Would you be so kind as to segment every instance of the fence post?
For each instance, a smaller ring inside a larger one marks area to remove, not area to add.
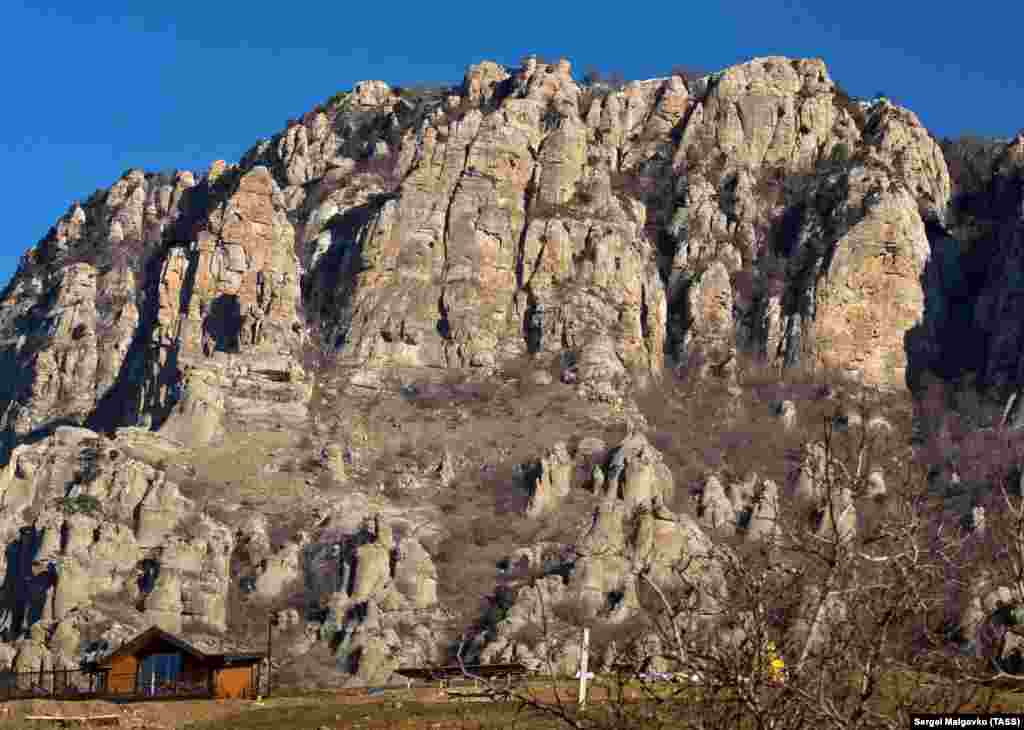
[[[579,674],[580,678],[579,691],[579,705],[581,709],[585,709],[586,705],[586,687],[588,668],[589,641],[590,633],[589,628],[583,628],[583,633],[580,658],[580,670]]]

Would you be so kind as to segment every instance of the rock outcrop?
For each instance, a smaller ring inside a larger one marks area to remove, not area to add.
[[[535,464],[532,469],[533,486],[527,510],[528,515],[534,517],[551,512],[557,508],[558,502],[569,494],[574,465],[563,442],[559,442],[552,447],[550,451]]]
[[[562,527],[579,535],[558,544],[520,546],[516,555],[537,578],[513,600],[499,591],[489,628],[473,647],[479,658],[571,667],[580,650],[573,638],[520,639],[545,605],[574,601],[590,616],[622,622],[644,608],[683,558],[708,602],[722,601],[721,576],[701,558],[722,540],[773,541],[787,491],[755,474],[727,479],[725,470],[705,478],[697,522],[680,509],[681,489],[632,398],[671,366],[728,388],[732,422],[746,355],[780,368],[809,365],[888,392],[914,385],[923,371],[976,372],[981,382],[1018,398],[1005,412],[1009,426],[1024,424],[1024,314],[1018,297],[1024,264],[1024,135],[999,146],[980,203],[950,205],[955,190],[942,151],[913,113],[885,100],[853,101],[833,82],[822,60],[764,57],[688,82],[677,76],[610,86],[577,82],[568,60],[509,68],[488,60],[468,67],[460,87],[411,90],[365,80],[253,146],[237,165],[217,160],[206,174],[127,172],[108,189],[75,203],[28,253],[0,300],[0,534],[8,547],[0,556],[0,660],[34,670],[67,664],[81,650],[82,627],[106,621],[106,640],[121,641],[147,621],[176,632],[193,625],[229,635],[229,595],[303,604],[282,614],[296,655],[319,635],[351,681],[383,683],[399,664],[440,660],[444,570],[431,543],[446,535],[440,502],[473,486],[472,461],[446,440],[425,461],[372,444],[364,395],[383,399],[428,372],[461,370],[496,381],[512,361],[529,359],[520,394],[556,392],[600,415],[585,423],[627,425],[609,453],[603,441],[560,432],[530,454],[536,461],[509,490],[531,489],[525,518],[559,523],[578,472],[589,478],[588,508]],[[815,515],[810,530],[843,543],[856,537],[858,498],[885,501],[885,473],[871,470],[864,493],[825,493],[825,447],[808,443],[792,492]],[[848,609],[835,597],[808,594],[793,634],[808,654]],[[893,431],[888,421],[850,410],[835,421],[840,430]],[[283,439],[270,453],[247,443],[229,464],[233,437],[257,432]],[[780,432],[798,434],[797,403],[783,399],[776,410]],[[975,595],[966,622],[972,633],[994,611]],[[393,482],[370,480],[382,457],[397,462]],[[258,478],[241,473],[258,461]],[[512,445],[494,442],[503,459]]]

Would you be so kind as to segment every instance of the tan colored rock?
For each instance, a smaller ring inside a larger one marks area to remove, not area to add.
[[[299,294],[293,228],[276,199],[280,195],[268,168],[258,165],[243,174],[233,195],[210,214],[210,227],[217,235],[201,231],[194,246],[195,254],[191,259],[180,249],[173,249],[165,260],[161,274],[158,312],[154,340],[160,347],[154,370],[167,366],[173,350],[182,379],[169,388],[165,375],[155,396],[161,401],[174,403],[174,411],[162,430],[174,439],[202,444],[218,434],[223,418],[234,416],[251,426],[257,418],[304,419],[309,385],[295,379],[291,357],[281,353],[298,342],[296,304]],[[231,368],[228,353],[243,353],[254,360],[253,367]],[[247,405],[254,391],[265,398],[260,407],[251,410]]]
[[[779,488],[773,480],[765,480],[753,509],[747,531],[747,538],[753,540],[766,540],[775,537],[778,533],[780,528],[778,523],[780,515]]]
[[[585,536],[579,551],[581,556],[577,561],[573,581],[573,588],[590,611],[595,612],[606,604],[607,593],[618,588],[627,565],[626,538],[624,523],[628,513],[622,503],[612,497],[604,501],[597,510],[592,527]]]
[[[395,570],[395,585],[413,604],[418,609],[424,609],[436,605],[438,598],[438,577],[436,568],[429,554],[417,540],[406,540],[401,544],[401,557]]]
[[[33,626],[29,637],[21,640],[17,644],[17,655],[14,661],[13,669],[18,675],[18,688],[23,689],[30,689],[32,682],[31,672],[45,672],[52,669],[52,658],[49,650],[46,645],[47,637],[47,631],[43,625],[38,623]]]
[[[463,83],[463,96],[472,103],[486,103],[494,97],[497,85],[509,78],[508,72],[500,65],[491,61],[485,61],[479,64],[472,65],[467,69]]]
[[[182,629],[182,590],[180,576],[172,570],[161,569],[154,588],[145,599],[145,618],[151,625],[155,625],[171,633],[180,634]]]
[[[35,500],[36,490],[33,480],[21,464],[28,463],[26,458],[29,448],[25,446],[18,446],[12,451],[10,460],[0,473],[0,487],[3,497],[3,504],[12,512],[18,512],[30,506]]]
[[[455,462],[450,452],[446,448],[440,461],[435,469],[435,472],[442,486],[446,487],[450,486],[455,479],[456,475],[455,470]]]
[[[225,160],[215,160],[211,165],[207,177],[210,182],[215,182],[224,172],[227,167]]]
[[[867,482],[866,497],[871,498],[882,497],[887,493],[887,489],[885,481],[884,472],[880,469],[873,469],[868,476]]]
[[[705,361],[700,375],[709,375],[712,366],[727,362],[735,351],[735,324],[733,320],[733,299],[728,270],[721,261],[714,261],[687,293],[687,309],[693,322],[682,341],[683,352],[688,357],[692,353],[701,353]]]
[[[184,514],[185,508],[184,499],[175,485],[162,479],[149,488],[138,507],[135,528],[136,539],[140,545],[154,547],[162,544],[164,539],[175,527]]]
[[[197,370],[187,375],[182,386],[182,396],[171,415],[165,423],[161,431],[162,435],[173,438],[191,446],[202,446],[208,444],[223,433],[224,397],[212,378],[203,371]]]
[[[80,633],[70,621],[61,621],[54,630],[49,640],[49,647],[54,654],[58,654],[65,657],[72,657],[77,653],[81,639]]]
[[[783,428],[788,431],[793,429],[797,422],[797,412],[795,403],[790,400],[785,400],[776,404],[776,414],[780,421]]]
[[[255,581],[255,592],[261,597],[270,599],[280,597],[286,587],[301,577],[300,562],[301,545],[292,543],[277,553],[266,558],[264,562],[265,564]]]
[[[343,450],[338,444],[331,444],[324,448],[323,456],[328,472],[335,481],[342,483],[348,479]]]
[[[72,609],[88,605],[91,601],[93,587],[89,567],[81,565],[76,558],[62,557],[56,560],[57,581],[53,591],[53,616],[55,620],[60,621],[64,619]]]
[[[701,496],[701,516],[704,523],[709,529],[724,534],[734,534],[736,527],[737,519],[736,508],[726,495],[725,489],[717,475],[710,474],[706,477]]]
[[[376,538],[374,542],[362,545],[356,550],[355,575],[351,597],[355,601],[363,601],[383,591],[391,582],[391,550],[393,542],[390,526],[380,520],[379,515],[376,520]]]
[[[549,513],[557,508],[558,503],[569,494],[574,465],[564,442],[557,442],[535,465],[535,478],[527,511],[528,516],[535,517]]]
[[[191,583],[185,587],[183,594],[183,609],[199,620],[205,625],[220,631],[226,631],[228,627],[227,618],[227,598],[228,586],[226,580],[208,579]]]
[[[353,103],[363,106],[374,107],[380,106],[393,100],[393,94],[388,84],[383,81],[377,80],[369,80],[356,83],[351,96]]]
[[[826,540],[844,542],[851,540],[855,537],[857,529],[857,514],[852,493],[849,488],[843,487],[833,491],[831,495],[823,495],[822,516],[817,528],[817,535]]]
[[[63,554],[71,556],[83,556],[87,554],[94,542],[94,534],[98,524],[97,520],[87,515],[75,513],[67,516],[62,527],[65,538],[65,543],[63,547]]]
[[[804,452],[797,478],[794,496],[798,499],[812,502],[816,502],[823,497],[823,485],[825,476],[826,456],[824,445],[816,442],[804,445]]]
[[[951,197],[951,182],[943,153],[936,141],[912,111],[895,105],[883,99],[871,109],[871,120],[864,141],[871,156],[893,167],[896,179],[904,180],[911,184],[910,192],[923,210],[940,221],[945,220],[946,206]]]
[[[818,148],[832,140],[839,114],[831,99],[832,82],[821,59],[792,60],[782,57],[766,57],[728,68],[716,77],[715,83],[708,89],[699,84],[691,91],[703,99],[694,110],[677,154],[677,159],[685,159],[689,148],[711,143],[738,163],[753,166],[764,164],[779,164],[797,170],[810,167]],[[841,126],[846,139],[855,140],[857,136],[855,129]]]
[[[160,557],[162,566],[173,570],[181,574],[197,575],[202,572],[206,561],[207,544],[194,538],[183,539],[172,536],[164,541]]]
[[[144,552],[135,539],[134,530],[127,525],[104,523],[98,526],[98,539],[90,546],[86,560],[79,559],[81,565],[87,566],[92,589],[95,595],[102,593],[116,593],[132,581],[132,577],[125,573],[143,558]]]
[[[913,197],[903,188],[894,193],[883,194],[860,222],[852,227],[837,243],[828,268],[816,289],[816,314],[808,344],[818,365],[847,372],[867,384],[902,389],[906,384],[906,333],[921,322],[924,308],[924,297],[920,282],[929,253],[927,237]]]
[[[672,475],[659,451],[651,445],[643,434],[637,433],[623,441],[611,454],[607,468],[607,489],[616,488],[630,509],[641,503],[649,503],[656,498],[665,504],[672,501],[675,487]]]

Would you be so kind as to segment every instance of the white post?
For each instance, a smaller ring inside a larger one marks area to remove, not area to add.
[[[589,628],[584,628],[583,630],[580,660],[580,669],[579,674],[580,680],[578,701],[581,709],[585,709],[586,705],[586,687],[588,668],[589,638],[590,636]]]

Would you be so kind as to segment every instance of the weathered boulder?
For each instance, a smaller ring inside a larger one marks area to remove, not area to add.
[[[41,623],[33,624],[30,634],[16,642],[17,653],[12,668],[18,675],[18,685],[20,689],[29,689],[33,683],[31,673],[36,672],[44,672],[52,670],[52,658],[51,653],[46,644],[48,638],[46,629]]]
[[[793,429],[797,422],[797,410],[794,402],[790,400],[783,400],[774,405],[775,412],[783,428],[788,431]]]
[[[49,647],[54,655],[69,658],[77,654],[81,640],[80,633],[73,623],[69,621],[61,621],[53,631],[49,639]]]
[[[355,573],[351,595],[352,601],[364,601],[384,590],[391,582],[391,552],[393,545],[391,529],[378,517],[376,521],[375,541],[357,547],[355,562]]]
[[[455,479],[456,475],[455,468],[455,462],[449,450],[445,449],[440,460],[435,469],[435,473],[442,487],[449,487]]]
[[[556,509],[559,502],[570,493],[574,463],[564,442],[557,442],[533,467],[533,482],[531,495],[527,510],[528,516],[535,517],[549,513]]]
[[[823,497],[826,463],[826,452],[823,444],[815,442],[804,445],[803,454],[793,495],[798,499],[815,503]]]
[[[885,481],[884,471],[876,468],[869,473],[867,480],[867,486],[865,496],[871,498],[882,497],[887,493],[887,489]]]
[[[135,528],[136,538],[141,546],[156,546],[161,544],[164,539],[175,527],[184,514],[186,506],[185,500],[175,484],[167,482],[164,474],[159,473],[160,479],[148,489],[138,506]]]
[[[778,534],[780,528],[778,522],[780,514],[779,509],[779,487],[774,481],[766,479],[763,483],[750,517],[747,529],[747,538],[754,540],[769,540]]]
[[[606,467],[606,491],[613,490],[625,501],[627,508],[631,509],[641,503],[649,503],[656,498],[665,503],[671,502],[674,495],[674,479],[660,452],[652,446],[643,434],[637,433],[628,437],[612,451]]]
[[[395,571],[395,587],[418,609],[424,609],[435,605],[438,600],[438,577],[437,570],[429,554],[417,540],[404,540],[400,546],[400,556]]]
[[[144,606],[146,619],[151,625],[155,625],[171,633],[180,634],[182,630],[182,589],[180,575],[171,569],[160,570],[152,591],[145,597]]]
[[[340,483],[344,483],[347,478],[347,473],[344,456],[344,452],[341,446],[334,444],[330,444],[323,449],[323,461],[329,473],[334,480]]]
[[[820,516],[816,531],[818,536],[826,540],[845,542],[851,540],[855,537],[857,529],[857,512],[852,493],[848,487],[841,487],[828,494],[823,495]]]
[[[81,564],[77,558],[67,557],[61,557],[56,560],[57,579],[53,596],[53,619],[61,622],[73,608],[87,605],[91,602],[93,585],[89,569]]]
[[[285,589],[301,578],[300,562],[302,546],[292,543],[276,553],[265,558],[262,562],[262,567],[255,581],[254,590],[261,597],[270,599],[280,597]]]
[[[726,495],[725,489],[717,475],[711,473],[705,477],[704,486],[702,490],[700,504],[702,521],[710,530],[728,535],[734,533],[737,525],[737,515],[736,508]]]

